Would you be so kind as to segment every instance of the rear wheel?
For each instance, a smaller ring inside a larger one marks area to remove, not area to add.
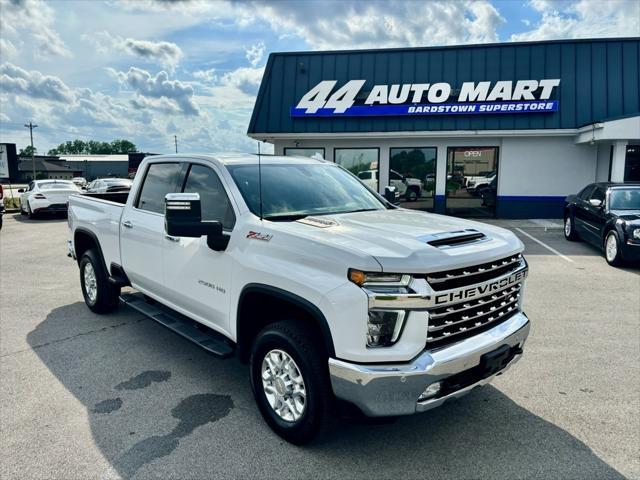
[[[293,444],[303,444],[313,439],[329,421],[333,396],[330,384],[327,363],[327,356],[313,339],[318,337],[302,321],[286,320],[266,326],[258,335],[253,345],[250,362],[251,383],[255,399],[263,418],[278,435]]]
[[[411,187],[406,193],[406,199],[409,201],[417,201],[419,194],[418,189],[414,187]]]
[[[575,230],[574,218],[572,214],[567,213],[564,219],[564,234],[566,239],[570,241],[575,241],[579,239],[577,234]]]
[[[604,247],[605,258],[609,264],[613,266],[617,266],[621,265],[622,261],[620,249],[620,244],[619,239],[617,234],[614,230],[610,230],[607,234],[605,238]]]
[[[87,305],[94,313],[108,313],[114,310],[118,306],[120,290],[109,282],[108,276],[101,260],[100,254],[94,249],[90,249],[83,254],[80,263],[80,277],[82,292]]]

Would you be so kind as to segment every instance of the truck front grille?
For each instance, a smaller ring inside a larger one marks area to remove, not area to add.
[[[442,307],[437,307],[430,310],[427,342],[426,347],[430,349],[444,346],[472,336],[494,327],[508,319],[520,311],[520,301],[523,283],[514,283],[499,291],[492,291],[483,296],[478,297]],[[522,255],[518,254],[496,261],[463,269],[452,270],[448,272],[433,273],[426,276],[427,280],[435,290],[440,290],[452,289],[469,286],[505,275],[515,271],[522,267],[523,260]]]
[[[440,291],[463,287],[483,282],[514,271],[518,269],[522,261],[522,254],[517,254],[502,259],[474,266],[439,272],[430,273],[423,276],[435,291]]]

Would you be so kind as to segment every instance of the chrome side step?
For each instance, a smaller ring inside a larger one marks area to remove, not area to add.
[[[235,348],[233,344],[225,337],[221,334],[205,326],[198,327],[200,324],[181,314],[159,303],[151,303],[147,302],[141,293],[127,294],[119,296],[122,302],[178,334],[198,345],[205,350],[210,353],[221,358],[227,358],[233,355]]]

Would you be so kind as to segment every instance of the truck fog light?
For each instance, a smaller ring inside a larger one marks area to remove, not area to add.
[[[383,347],[392,345],[398,340],[404,324],[405,314],[405,310],[370,310],[368,316],[367,347]]]
[[[417,402],[421,402],[434,397],[438,395],[441,389],[441,382],[437,382],[427,386],[423,393],[419,397]]]

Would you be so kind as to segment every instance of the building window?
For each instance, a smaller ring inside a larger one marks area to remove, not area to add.
[[[284,156],[297,156],[313,158],[317,158],[318,156],[323,159],[325,158],[325,148],[290,148],[288,147],[284,149]]]
[[[433,147],[416,147],[414,148],[390,148],[390,157],[389,184],[397,189],[403,207],[424,210],[433,210],[435,191],[437,149]]]
[[[351,172],[359,178],[366,185],[378,193],[379,186],[379,148],[336,148],[334,151],[335,162]]]

